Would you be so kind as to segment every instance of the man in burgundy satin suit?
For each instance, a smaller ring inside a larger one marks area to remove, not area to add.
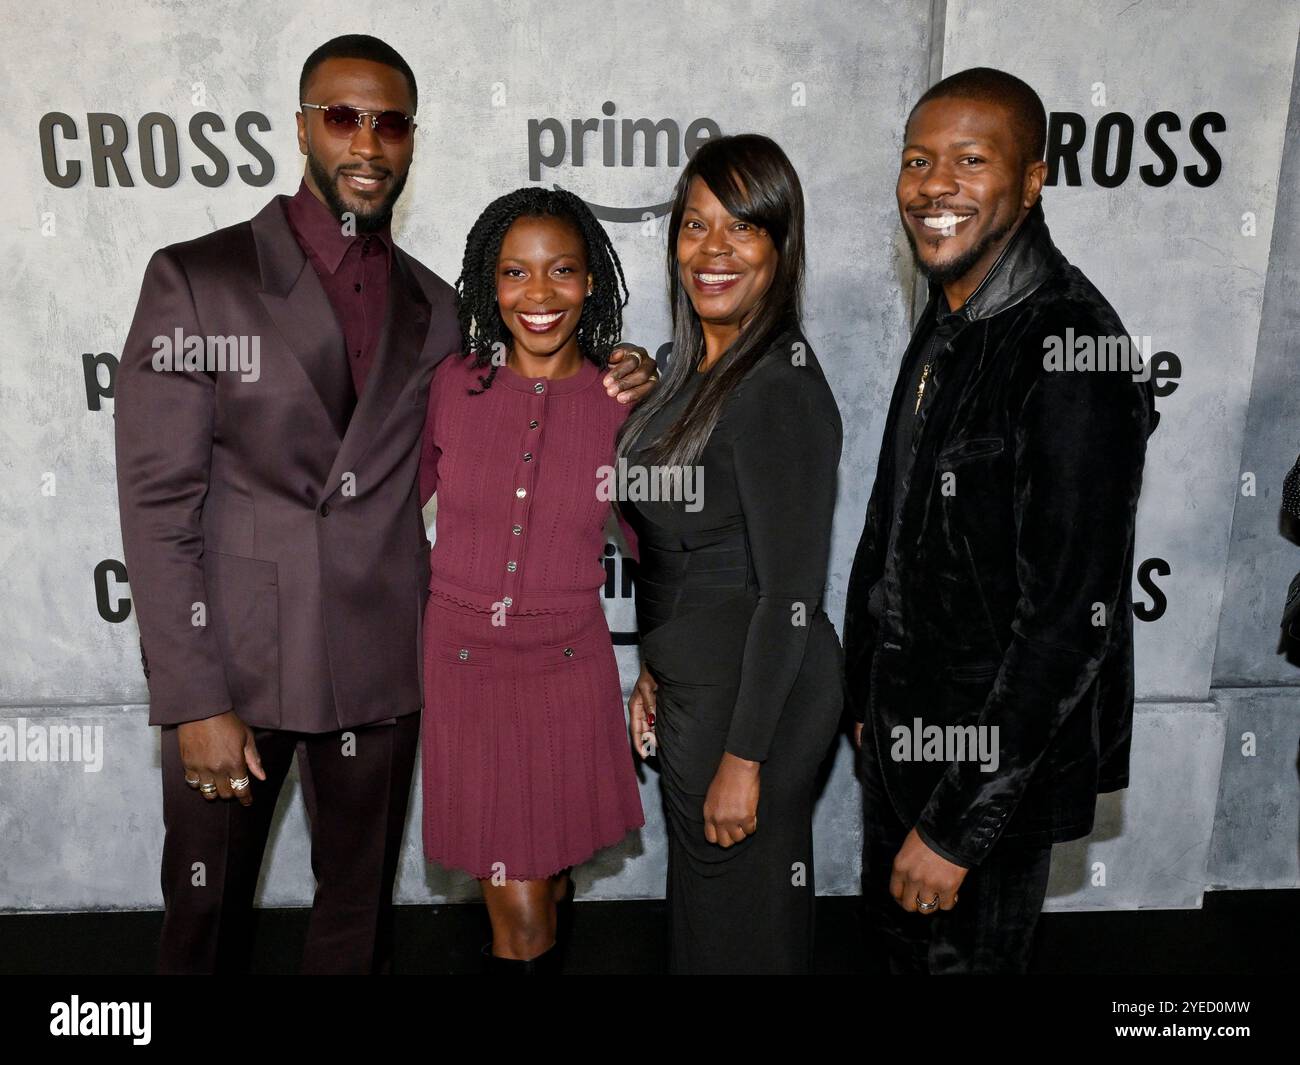
[[[394,244],[388,225],[412,158],[417,91],[411,69],[395,50],[373,37],[350,35],[322,44],[303,66],[297,132],[307,171],[295,197],[276,196],[251,220],[157,251],[148,266],[116,380],[116,450],[123,543],[150,694],[150,723],[161,726],[165,836],[161,883],[166,907],[158,968],[164,972],[242,971],[253,899],[276,800],[296,750],[311,827],[312,865],[317,884],[302,971],[380,973],[391,968],[392,895],[417,744],[421,692],[420,621],[428,578],[428,548],[416,489],[418,448],[429,382],[437,362],[460,346],[454,289]],[[651,370],[620,356],[606,388],[640,398]]]
[[[347,136],[326,127],[326,112],[304,108],[298,117],[298,143],[309,164],[297,196],[276,196],[252,220],[162,249],[150,260],[116,382],[116,446],[123,543],[150,693],[150,723],[162,726],[165,839],[161,877],[166,910],[159,962],[161,972],[239,971],[246,963],[248,918],[276,799],[296,749],[312,830],[312,865],[318,883],[302,970],[367,973],[386,968],[392,895],[421,709],[418,648],[428,549],[415,491],[417,448],[427,386],[437,361],[459,346],[454,289],[392,243],[388,222],[412,157],[414,131],[393,142],[364,117]],[[322,47],[306,63],[300,101],[415,114],[416,90],[410,69],[397,53],[373,38],[341,38]],[[240,337],[259,357],[251,373],[192,364],[159,367],[157,337],[170,338]]]

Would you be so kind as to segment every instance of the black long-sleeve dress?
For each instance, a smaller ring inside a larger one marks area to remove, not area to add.
[[[842,709],[841,645],[823,607],[842,433],[839,412],[821,368],[803,336],[795,329],[782,335],[730,394],[703,454],[702,506],[695,510],[688,499],[622,503],[641,543],[636,598],[643,660],[658,684],[656,733],[669,833],[668,898],[673,972],[807,972],[811,967],[814,894],[812,811],[815,775],[835,733]],[[761,762],[757,832],[727,849],[710,843],[704,837],[703,804],[723,753]],[[654,416],[628,457],[630,463],[650,463],[643,451],[675,421],[707,375],[697,370],[689,385]]]

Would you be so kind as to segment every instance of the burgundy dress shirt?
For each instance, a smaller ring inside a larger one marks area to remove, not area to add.
[[[300,246],[317,273],[342,330],[352,379],[357,397],[361,395],[375,356],[385,317],[392,255],[392,239],[389,223],[376,233],[344,235],[341,223],[307,186],[304,179],[286,206],[287,220]]]

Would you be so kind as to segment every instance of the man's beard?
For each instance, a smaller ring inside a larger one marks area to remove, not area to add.
[[[1015,226],[1017,218],[1013,215],[1005,224],[990,231],[967,251],[951,261],[932,265],[925,263],[918,254],[916,235],[910,226],[904,226],[917,268],[930,280],[940,285],[945,285],[958,281],[973,269],[990,248],[1004,238]]]
[[[390,221],[393,207],[400,196],[406,182],[406,173],[397,178],[391,192],[376,211],[368,214],[363,213],[345,203],[339,196],[336,183],[314,154],[308,153],[308,167],[332,214],[341,221],[347,214],[355,218],[356,231],[360,233],[373,233],[382,230]]]

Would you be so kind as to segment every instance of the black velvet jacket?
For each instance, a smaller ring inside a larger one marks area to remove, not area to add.
[[[895,422],[913,414],[914,392],[902,373],[891,402],[878,469],[849,585],[844,630],[846,703],[863,728],[863,757],[877,757],[894,810],[934,851],[966,867],[976,867],[1000,838],[1040,843],[1080,838],[1092,829],[1096,794],[1127,786],[1134,695],[1131,584],[1135,519],[1147,439],[1158,421],[1151,384],[1124,370],[1049,369],[1044,358],[1050,338],[1127,336],[1119,317],[1095,287],[1052,244],[1040,205],[1033,208],[985,280],[959,311],[964,321],[933,364],[914,442],[912,467],[893,506]],[[998,726],[998,766],[987,773],[976,759],[907,761],[894,757],[897,726],[913,730],[917,718],[923,726]],[[879,622],[868,613],[869,590],[880,580]],[[942,291],[933,285],[923,321],[933,319]]]

